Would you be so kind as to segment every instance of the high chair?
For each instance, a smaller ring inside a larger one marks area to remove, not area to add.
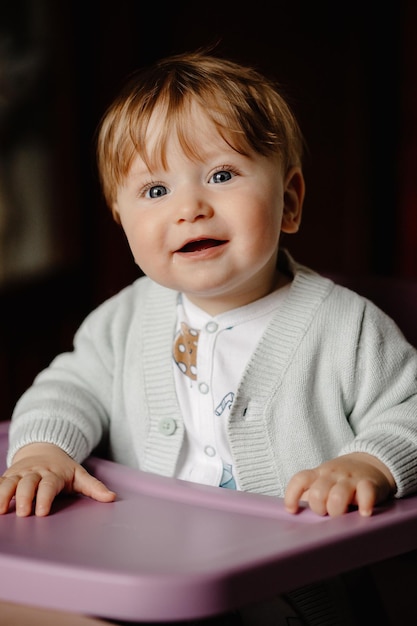
[[[17,518],[13,511],[0,517],[0,601],[71,612],[113,620],[154,623],[198,619],[218,615],[339,574],[413,553],[417,548],[417,496],[391,501],[379,506],[370,518],[363,518],[354,510],[338,518],[319,517],[305,507],[295,516],[288,514],[279,498],[210,487],[133,470],[92,456],[84,465],[96,476],[117,492],[118,498],[115,503],[101,504],[84,497],[62,496],[56,499],[51,516],[44,518]],[[417,346],[417,283],[387,279],[350,278],[334,276],[335,280],[372,299],[398,322],[408,339]],[[5,468],[8,421],[0,424],[0,474]]]

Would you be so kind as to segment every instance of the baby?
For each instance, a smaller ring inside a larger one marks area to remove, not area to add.
[[[14,497],[18,516],[36,515],[47,516],[56,495],[63,491],[83,494],[105,503],[117,496],[80,465],[102,440],[108,439],[109,458],[134,468],[195,482],[283,497],[288,513],[296,513],[302,500],[318,515],[338,516],[357,506],[361,515],[370,516],[375,506],[391,497],[402,497],[417,490],[417,353],[392,321],[372,303],[296,262],[280,244],[281,233],[292,234],[299,230],[305,190],[302,168],[303,138],[294,115],[274,83],[251,68],[201,52],[173,56],[135,74],[105,114],[98,134],[98,166],[106,202],[124,231],[135,260],[145,275],[94,310],[77,331],[72,352],[59,355],[18,401],[12,418],[7,470],[0,480],[0,513],[5,513]]]

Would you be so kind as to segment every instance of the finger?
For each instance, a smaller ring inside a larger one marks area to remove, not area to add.
[[[4,476],[0,478],[0,514],[7,513],[9,509],[10,503],[15,494],[19,478],[15,476],[11,477]]]
[[[33,504],[38,485],[41,479],[40,474],[32,473],[24,476],[20,479],[17,485],[15,494],[16,504],[16,515],[20,517],[30,516],[32,512]]]
[[[331,490],[334,485],[334,481],[329,478],[324,477],[320,477],[313,482],[309,489],[308,496],[308,503],[312,511],[321,516],[324,516],[328,514],[327,505],[328,498]]]
[[[55,498],[63,489],[65,484],[63,480],[54,474],[49,474],[42,478],[38,484],[37,488],[35,510],[35,515],[39,517],[47,516],[51,510],[52,504]]]
[[[371,481],[367,480],[362,480],[358,482],[356,489],[356,502],[360,515],[365,516],[371,516],[375,505],[377,500],[377,493],[376,486]]]
[[[74,477],[73,488],[76,492],[92,498],[95,500],[102,502],[111,502],[115,500],[116,496],[115,492],[109,489],[100,481],[87,472],[84,468],[81,467],[76,469]]]
[[[294,475],[288,483],[284,497],[284,505],[288,512],[293,513],[298,512],[300,500],[305,496],[308,491],[310,486],[314,481],[316,477],[316,474],[314,470],[304,470]]]
[[[333,485],[328,493],[327,504],[326,503],[327,512],[330,516],[334,517],[342,515],[348,511],[349,505],[353,503],[355,499],[355,486],[348,481],[343,481],[341,480]]]

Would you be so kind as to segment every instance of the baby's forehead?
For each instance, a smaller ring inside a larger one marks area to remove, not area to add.
[[[205,141],[203,136],[198,135],[192,144],[182,145],[178,136],[174,132],[167,140],[163,150],[157,147],[153,150],[147,150],[145,154],[141,149],[134,154],[126,177],[137,177],[172,171],[188,162],[205,165],[210,167],[233,163],[239,157],[239,153],[223,139],[219,133],[210,135],[209,141]]]
[[[205,135],[216,134],[220,136],[219,122],[225,129],[227,125],[224,120],[220,120],[219,114],[212,110],[204,108],[191,97],[189,101],[178,108],[167,106],[157,105],[153,110],[147,123],[145,139],[148,145],[156,142],[163,136],[170,136],[171,139],[184,137],[196,142],[201,141]]]
[[[183,111],[181,115],[168,117],[165,111],[156,108],[152,114],[147,125],[142,144],[137,146],[137,154],[151,169],[156,166],[165,168],[167,156],[184,156],[189,159],[200,161],[206,160],[210,154],[218,152],[230,153],[237,152],[242,153],[242,144],[234,144],[233,133],[223,122],[213,119],[212,113],[205,110],[200,106],[196,104],[189,108],[188,112]]]

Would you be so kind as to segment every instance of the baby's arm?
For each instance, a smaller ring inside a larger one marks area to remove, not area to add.
[[[46,516],[50,511],[53,500],[61,492],[83,494],[101,502],[110,502],[115,500],[115,493],[111,491],[102,483],[91,475],[60,448],[54,444],[46,443],[34,443],[22,447],[14,456],[12,465],[8,468],[0,479],[0,514],[6,513],[13,496],[16,502],[16,514],[23,517],[31,514],[33,502],[36,498],[35,511],[36,516]]]
[[[396,486],[393,476],[386,466],[374,456],[360,452],[355,452],[330,460],[310,470],[304,470],[295,474],[289,482],[285,495],[285,506],[290,513],[297,513],[300,500],[307,501],[311,509],[319,515],[337,516],[346,513],[350,505],[357,505],[361,515],[370,516],[375,505],[388,499],[395,491]]]

